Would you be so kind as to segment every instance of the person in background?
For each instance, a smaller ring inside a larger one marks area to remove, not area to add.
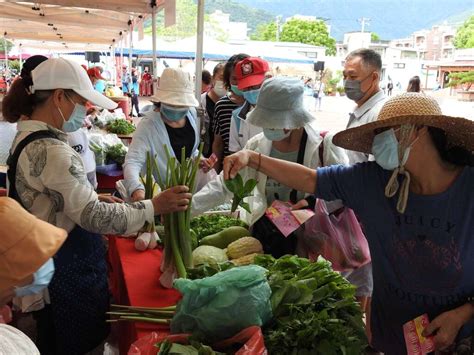
[[[65,230],[54,226],[39,219],[25,211],[17,201],[7,197],[0,197],[0,223],[2,227],[0,249],[0,309],[8,304],[15,295],[21,295],[36,294],[46,288],[54,277],[55,263],[52,259],[66,240],[67,234]],[[40,355],[39,351],[30,339],[17,329],[5,324],[0,324],[0,354],[11,354]]]
[[[231,122],[229,144],[229,151],[234,152],[242,150],[248,140],[262,131],[261,127],[256,127],[246,122],[247,114],[255,107],[261,87],[265,79],[269,77],[269,66],[267,61],[257,57],[248,57],[235,64],[235,73],[238,84],[237,86],[245,100],[244,104],[233,112]]]
[[[231,56],[224,66],[223,77],[224,85],[228,94],[221,98],[216,104],[214,112],[214,140],[212,148],[212,152],[217,156],[218,160],[214,168],[219,172],[221,168],[223,160],[229,153],[229,134],[232,116],[232,112],[240,106],[244,104],[243,92],[238,89],[237,85],[237,81],[234,68],[236,63],[250,56],[242,53]]]
[[[387,96],[392,96],[393,86],[394,88],[393,81],[390,79],[389,79],[387,85]]]
[[[410,78],[409,83],[407,88],[407,92],[422,92],[421,88],[421,84],[420,77],[418,76],[412,76],[414,77]]]
[[[130,93],[131,87],[131,78],[130,74],[127,69],[128,69],[126,65],[123,65],[122,68],[121,83],[122,81],[122,91],[124,95]]]
[[[34,313],[37,322],[38,346],[43,354],[83,354],[100,346],[108,334],[109,328],[106,322],[106,313],[109,307],[106,255],[102,234],[120,235],[137,232],[147,223],[153,222],[155,215],[186,209],[190,198],[187,187],[182,186],[164,191],[152,199],[135,204],[109,203],[101,202],[87,178],[81,158],[67,143],[66,132],[74,132],[82,126],[86,113],[85,103],[89,101],[107,109],[114,109],[117,105],[94,89],[86,73],[79,64],[62,58],[46,60],[33,70],[30,78],[19,78],[14,89],[9,91],[2,104],[3,116],[10,122],[17,122],[22,116],[29,119],[19,121],[17,127],[18,132],[12,147],[8,170],[9,196],[17,200],[28,211],[39,218],[67,231],[69,236],[55,258],[55,276],[47,289],[34,300],[35,307],[44,307]]]
[[[214,139],[214,132],[215,122],[214,117],[216,104],[219,99],[226,95],[227,91],[224,85],[223,78],[224,64],[218,63],[213,70],[211,85],[211,88],[206,92],[201,95],[201,107],[204,111],[204,119],[201,125],[204,132],[202,141],[204,142],[203,156],[208,157],[212,154],[212,147]]]
[[[204,69],[202,72],[201,79],[202,79],[201,88],[201,94],[205,93],[205,92],[209,91],[212,85],[212,77],[211,73],[207,70]]]
[[[325,87],[324,83],[320,80],[319,80],[314,84],[313,91],[313,96],[315,99],[315,110],[321,111],[322,98],[325,96]]]
[[[188,74],[180,69],[166,68],[162,74],[156,94],[149,99],[154,102],[155,108],[151,111],[147,111],[138,126],[126,156],[124,166],[124,185],[133,201],[142,201],[145,197],[144,187],[140,179],[140,174],[146,175],[146,156],[148,151],[157,156],[157,164],[162,177],[166,177],[167,159],[163,145],[167,145],[170,155],[181,158],[181,148],[186,147],[186,157],[196,156],[200,142],[199,120],[195,109],[199,104],[194,95],[193,85]]]
[[[133,117],[133,109],[135,108],[137,114],[136,117],[141,117],[139,105],[139,101],[138,96],[139,90],[138,73],[136,69],[137,68],[132,68],[131,85],[131,87],[129,95],[131,99],[131,106],[130,117]]]
[[[343,74],[345,92],[347,97],[356,103],[356,107],[350,116],[346,129],[357,127],[375,121],[386,99],[385,95],[379,86],[382,67],[382,61],[380,55],[375,51],[368,49],[359,49],[350,53],[346,58]],[[368,335],[370,338],[370,303],[373,287],[372,264],[370,263],[352,271],[346,271],[342,273],[347,280],[357,287],[356,296],[361,304],[362,309],[367,313],[367,328]],[[369,155],[359,152],[351,151],[347,151],[350,165],[361,162],[365,162],[369,160]]]
[[[149,71],[148,67],[145,67],[140,83],[140,96],[149,96],[153,95],[153,79]]]
[[[320,153],[320,146],[324,139],[316,127],[314,118],[303,106],[304,87],[301,81],[297,79],[281,77],[267,79],[263,84],[255,108],[248,114],[247,119],[252,125],[262,128],[263,132],[253,137],[247,142],[246,149],[314,168],[321,166],[320,155],[325,154],[325,164],[345,163],[346,156],[343,150],[327,143],[327,149]],[[249,204],[251,213],[241,210],[241,217],[252,229],[252,236],[260,240],[265,252],[277,257],[287,254],[295,254],[298,239],[295,233],[285,238],[281,233],[265,215],[265,211],[276,200],[297,204],[299,208],[310,207],[314,208],[315,199],[308,197],[304,194],[286,187],[272,179],[268,179],[256,169],[249,168],[242,171],[243,180],[256,179],[258,183],[253,195],[246,200]],[[192,197],[192,215],[202,214],[214,207],[230,201],[232,194],[225,186],[222,173],[217,178],[211,181]],[[327,142],[331,142],[329,136]]]
[[[106,80],[101,74],[101,68],[97,66],[94,67],[87,70],[87,73],[94,87],[99,93],[104,94],[105,90],[105,84]]]
[[[386,355],[406,354],[408,340],[404,339],[403,325],[426,313],[430,321],[422,332],[423,337],[432,336],[436,354],[472,354],[474,349],[472,338],[474,331],[474,277],[472,271],[474,267],[474,218],[474,122],[468,119],[444,115],[435,99],[420,93],[404,93],[386,100],[376,121],[340,132],[333,137],[334,144],[344,148],[373,154],[376,160],[348,166],[338,165],[315,169],[264,156],[249,150],[242,151],[226,158],[224,165],[224,178],[232,178],[243,168],[259,169],[261,173],[299,191],[314,193],[315,197],[327,200],[341,199],[356,212],[365,227],[374,266],[374,293],[372,303],[372,345]]]

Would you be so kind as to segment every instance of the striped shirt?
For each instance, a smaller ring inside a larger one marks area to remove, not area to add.
[[[230,100],[229,96],[225,96],[217,102],[215,106],[214,117],[214,134],[222,137],[224,144],[224,156],[229,155],[229,138],[230,124],[233,110],[239,107],[239,106]]]

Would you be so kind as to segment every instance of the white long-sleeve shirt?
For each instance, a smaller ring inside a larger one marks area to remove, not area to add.
[[[26,146],[19,157],[17,168],[16,183],[16,188],[21,201],[26,209],[37,217],[69,232],[77,225],[93,233],[110,234],[127,234],[136,232],[142,228],[146,222],[152,222],[154,218],[154,208],[150,200],[132,204],[108,203],[100,202],[96,193],[87,178],[82,160],[78,153],[68,145],[66,134],[40,121],[19,121],[17,128],[19,132],[13,144],[14,150],[18,143],[34,131],[48,130],[54,133],[59,139],[48,138],[36,140]]]

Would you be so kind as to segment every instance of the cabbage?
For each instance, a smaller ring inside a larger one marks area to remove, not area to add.
[[[212,246],[203,245],[196,248],[192,253],[194,266],[202,264],[216,264],[224,262],[228,260],[225,250]]]

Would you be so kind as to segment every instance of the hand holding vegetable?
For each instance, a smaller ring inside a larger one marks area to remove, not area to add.
[[[224,159],[223,172],[224,170],[224,179],[226,180],[235,178],[235,177],[240,170],[250,165],[250,156],[252,151],[247,150],[243,150],[229,156]]]
[[[152,199],[155,215],[164,214],[168,214],[174,212],[185,211],[188,207],[189,204],[192,197],[192,193],[188,193],[189,189],[187,186],[182,185],[178,185],[170,188],[160,193]]]

